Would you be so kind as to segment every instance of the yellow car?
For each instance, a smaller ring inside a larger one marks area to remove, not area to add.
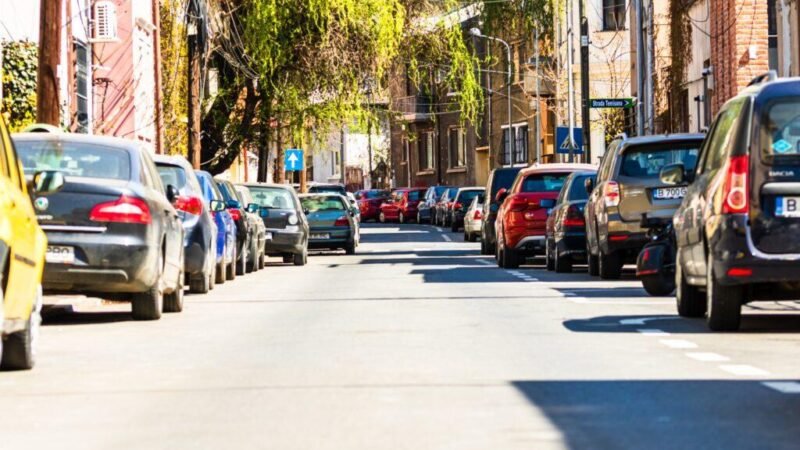
[[[39,226],[23,172],[4,121],[0,116],[0,301],[3,307],[0,311],[0,330],[2,337],[0,344],[0,370],[23,370],[32,368],[34,361],[34,346],[38,330],[42,300],[41,282],[47,247],[46,235]],[[34,175],[32,185],[38,201],[46,201],[45,195],[57,191],[63,186],[64,178],[60,172],[41,172]]]

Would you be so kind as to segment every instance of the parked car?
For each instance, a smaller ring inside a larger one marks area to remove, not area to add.
[[[449,225],[450,211],[455,197],[458,191],[459,187],[447,187],[433,208],[432,215],[433,213],[433,223],[438,226],[445,227]]]
[[[496,238],[495,223],[497,215],[501,202],[498,201],[497,194],[503,189],[508,190],[512,185],[521,169],[520,167],[496,168],[490,173],[484,195],[486,200],[483,203],[481,229],[481,255],[491,255],[495,254],[496,244]]]
[[[309,248],[344,249],[347,255],[353,255],[358,244],[357,224],[355,220],[355,214],[346,198],[341,194],[305,194],[300,196],[301,204],[308,220],[310,232],[309,237]]]
[[[381,210],[379,214],[379,221],[382,223],[393,221],[397,221],[404,223],[411,219],[415,218],[417,213],[417,207],[421,200],[425,189],[423,188],[401,188],[393,191],[390,197],[381,206]]]
[[[800,241],[797,234],[800,229],[800,122],[799,114],[800,79],[792,78],[773,81],[771,75],[756,78],[749,86],[722,107],[700,152],[698,168],[679,162],[661,169],[660,181],[666,185],[679,187],[691,182],[673,221],[677,243],[676,283],[678,313],[687,317],[705,316],[710,329],[717,331],[734,331],[740,327],[742,305],[751,301],[793,299],[800,299]]]
[[[310,183],[307,189],[307,193],[333,193],[341,195],[346,195],[347,192],[345,186],[341,184],[329,183]]]
[[[266,228],[259,214],[260,206],[254,202],[249,190],[245,186],[237,185],[234,187],[241,204],[245,206],[248,222],[251,228],[251,233],[250,246],[248,249],[248,258],[246,268],[247,273],[257,271],[265,267],[265,263],[266,255],[265,251],[266,239]]]
[[[228,279],[234,279],[236,275],[236,239],[237,233],[236,224],[226,207],[224,198],[211,174],[204,171],[194,171],[202,190],[204,199],[209,206],[217,228],[216,247],[216,256],[215,279],[209,288],[214,289],[214,283],[222,284]]]
[[[574,172],[567,177],[546,223],[546,268],[560,273],[572,271],[573,262],[586,262],[586,231],[584,213],[585,206],[588,199],[588,193],[585,186],[588,179],[594,181],[597,173],[595,169]]]
[[[505,268],[516,268],[528,257],[545,254],[545,241],[546,223],[550,209],[552,209],[568,175],[576,171],[592,170],[594,166],[586,164],[539,164],[523,169],[509,190],[501,189],[497,195],[497,199],[501,204],[495,224],[497,243],[496,258],[499,266]]]
[[[672,135],[657,135],[629,138],[622,136],[612,141],[604,156],[597,174],[596,183],[589,181],[587,188],[591,193],[585,209],[589,273],[605,279],[619,279],[624,264],[633,263],[647,241],[647,230],[641,223],[644,215],[651,219],[672,217],[686,191],[686,184],[671,186],[660,181],[659,172],[665,166],[679,162],[689,170],[694,170],[697,162],[698,150],[704,138],[703,134],[676,134]]]
[[[474,242],[478,239],[480,235],[482,212],[484,199],[484,195],[480,194],[473,199],[468,208],[464,218],[464,241]]]
[[[183,228],[181,220],[173,205],[181,194],[174,185],[163,186],[151,156],[152,151],[142,142],[115,138],[66,133],[26,133],[13,136],[27,176],[43,170],[59,171],[65,178],[64,188],[36,203],[38,221],[47,235],[49,252],[51,256],[45,268],[43,290],[56,293],[83,294],[107,298],[131,300],[133,317],[138,320],[155,320],[161,317],[162,312],[180,312],[183,307]]]
[[[193,293],[207,293],[210,289],[215,277],[216,249],[216,240],[217,228],[211,215],[208,202],[204,201],[201,188],[192,167],[185,158],[173,156],[155,155],[154,160],[163,185],[171,185],[176,187],[180,194],[174,204],[183,225],[184,235],[184,270],[185,282]]]
[[[440,200],[445,191],[452,186],[432,186],[427,189],[423,198],[418,207],[417,220],[418,223],[433,223],[435,207]]]
[[[348,191],[345,196],[348,202],[350,208],[353,212],[356,223],[360,223],[361,219],[360,210],[359,206],[354,194]]]
[[[485,188],[481,187],[465,187],[458,190],[450,208],[450,217],[448,221],[450,224],[452,232],[458,232],[464,225],[464,220],[469,206],[474,198],[483,195]]]
[[[242,204],[232,183],[226,180],[215,178],[216,184],[223,196],[228,211],[236,224],[237,232],[236,259],[236,275],[244,275],[247,271],[247,265],[251,259],[249,252],[253,245],[253,239],[255,239],[255,233],[253,219],[247,215],[246,206]]]
[[[65,181],[62,172],[44,170],[33,173],[30,192],[24,174],[19,171],[19,161],[4,121],[0,115],[0,301],[2,308],[0,326],[1,343],[0,350],[0,370],[27,370],[33,368],[35,361],[35,344],[41,319],[42,297],[42,278],[46,259],[56,260],[60,255],[56,248],[49,252],[47,237],[38,224],[29,193],[35,197],[34,202],[41,207],[49,203],[49,197],[62,189]]]
[[[390,192],[386,190],[374,189],[370,189],[368,190],[361,190],[356,192],[355,195],[360,211],[361,220],[365,222],[372,220],[377,222],[380,212],[380,206],[389,198]]]
[[[309,237],[309,226],[298,197],[291,185],[252,183],[242,184],[249,190],[254,202],[259,206],[259,214],[266,228],[266,254],[270,256],[283,256],[283,262],[301,266],[307,263]]]

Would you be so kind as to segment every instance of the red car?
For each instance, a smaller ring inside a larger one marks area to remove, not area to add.
[[[362,222],[366,222],[372,220],[378,220],[379,218],[381,206],[390,196],[389,190],[369,189],[367,190],[361,190],[356,192],[355,195],[360,212]]]
[[[553,207],[568,175],[575,171],[594,170],[594,166],[586,164],[537,164],[522,170],[509,190],[501,189],[497,194],[497,201],[501,204],[495,224],[497,236],[496,257],[499,266],[505,268],[516,268],[528,257],[545,254],[546,222],[551,208]]]
[[[393,191],[390,197],[380,206],[379,221],[382,223],[393,221],[398,221],[402,223],[416,219],[419,204],[425,194],[426,188],[401,188]]]

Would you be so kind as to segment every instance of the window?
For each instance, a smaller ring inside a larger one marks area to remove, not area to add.
[[[451,168],[458,168],[465,167],[466,163],[466,134],[463,128],[451,128],[449,131],[449,136],[448,140],[449,146],[449,160]]]
[[[82,177],[108,179],[127,180],[131,179],[131,157],[129,152],[125,149],[86,143],[61,142],[55,140],[45,139],[40,141],[30,140],[22,140],[17,142],[17,150],[22,161],[25,173],[30,175],[43,170],[59,170],[69,177]]]
[[[604,181],[608,179],[610,173],[612,162],[617,149],[622,142],[619,140],[613,140],[609,145],[606,151],[600,164],[599,172],[597,178],[598,181]]]
[[[690,144],[682,146],[678,145],[674,145],[666,147],[662,145],[647,147],[642,147],[630,148],[623,153],[621,167],[619,173],[621,176],[632,177],[643,179],[647,178],[652,179],[658,178],[662,168],[671,164],[682,163],[686,170],[694,170],[697,164],[699,150],[698,149],[699,143],[697,144]]]
[[[625,0],[603,0],[603,31],[625,30],[626,10],[626,4]]]
[[[88,46],[84,43],[77,41],[75,44],[76,66],[76,114],[77,126],[74,132],[88,134],[90,131],[89,126],[91,117],[89,107],[89,99],[91,95],[90,88],[91,84],[89,78],[90,59]]]
[[[434,168],[433,153],[434,144],[433,133],[432,131],[425,131],[420,134],[420,138],[418,141],[419,170],[429,170]]]
[[[553,173],[551,174],[533,174],[528,176],[523,180],[520,192],[559,192],[562,188],[569,174],[570,173]]]
[[[294,201],[292,196],[287,190],[279,188],[249,187],[250,193],[255,204],[256,202],[261,207],[271,209],[289,209],[294,206]]]
[[[778,42],[777,9],[776,0],[767,0],[768,24],[768,66],[770,70],[778,70],[779,57],[778,50]],[[787,45],[791,45],[788,42]]]
[[[798,115],[798,105],[800,98],[796,97],[785,97],[771,105],[768,109],[762,130],[762,154],[765,162],[769,164],[782,163],[791,163],[795,164],[800,156],[800,115]]]
[[[510,131],[508,127],[502,129],[503,149],[503,153],[502,157],[503,165],[511,165],[511,146],[509,137],[510,135]]]
[[[520,164],[527,164],[528,160],[528,124],[519,124],[511,126],[514,133],[514,150],[512,156],[511,144],[509,140],[509,136],[508,127],[503,128],[503,165]]]
[[[719,114],[713,133],[705,150],[707,154],[704,155],[703,172],[712,172],[717,170],[722,167],[734,141],[735,129],[735,125],[742,109],[743,103],[741,101],[732,104]]]

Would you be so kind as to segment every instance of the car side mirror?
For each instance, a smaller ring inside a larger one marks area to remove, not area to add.
[[[226,203],[227,208],[236,209],[237,209],[241,208],[241,203],[235,200],[231,200]]]
[[[351,217],[355,217],[356,215],[356,214],[355,210],[351,209],[350,211],[349,209],[349,214]]]
[[[259,211],[260,207],[260,205],[256,203],[249,203],[247,207],[247,211],[251,213],[256,213]]]
[[[225,206],[224,202],[217,200],[211,200],[209,205],[212,212],[220,212],[225,210]]]
[[[505,188],[501,188],[497,193],[495,199],[497,203],[501,203],[505,200],[508,195],[508,190]]]
[[[178,189],[173,185],[169,184],[166,188],[166,197],[169,202],[174,204],[177,200],[180,195],[180,193]]]
[[[302,210],[305,215],[307,215],[311,212],[309,210],[304,208],[303,210]]]
[[[594,189],[594,181],[592,178],[589,178],[585,179],[584,184],[587,194],[591,194]]]
[[[41,195],[46,195],[56,193],[64,187],[65,182],[65,178],[62,172],[50,170],[36,172],[32,181],[32,190],[34,194]]]
[[[540,207],[544,209],[549,209],[554,207],[555,205],[555,200],[553,199],[541,199],[539,202]]]
[[[686,179],[685,169],[684,165],[680,163],[668,165],[662,168],[659,174],[659,178],[662,183],[669,185],[677,185],[685,183]]]

